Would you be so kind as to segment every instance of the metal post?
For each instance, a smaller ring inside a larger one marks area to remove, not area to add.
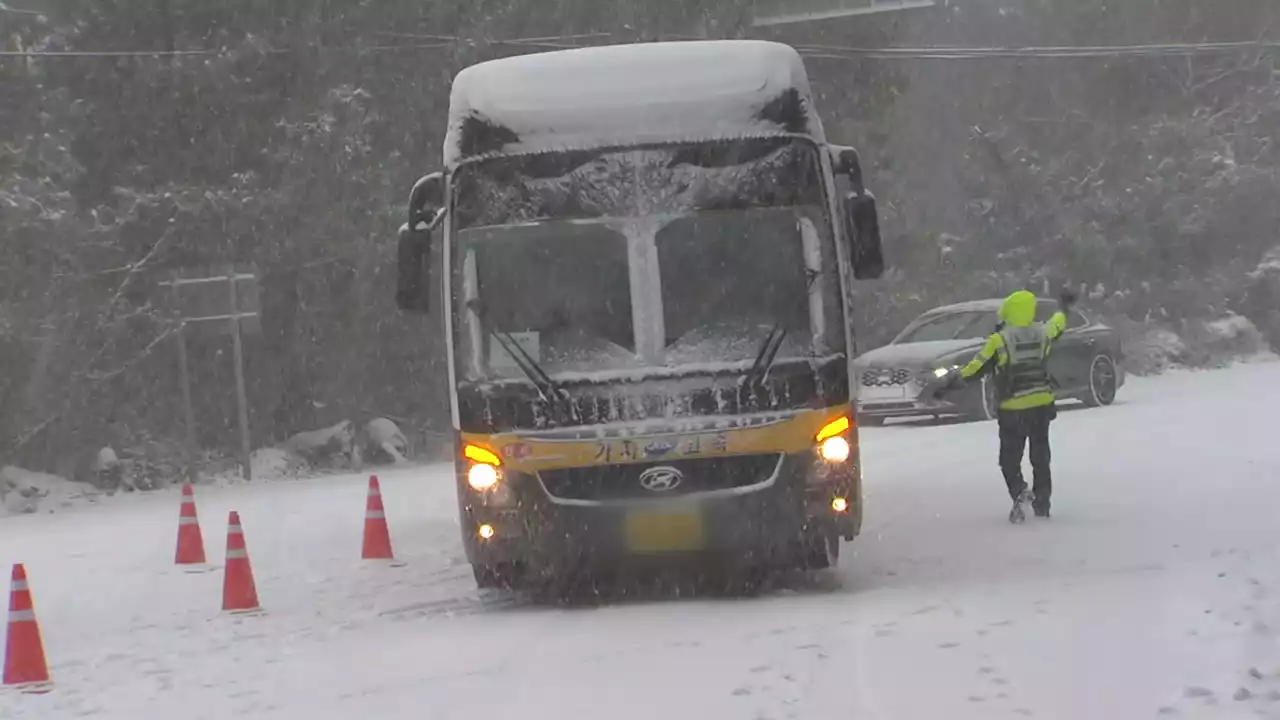
[[[180,379],[186,431],[186,479],[191,482],[197,481],[197,455],[198,449],[196,434],[189,368],[189,361],[186,342],[186,329],[185,320],[179,311],[178,318],[177,340],[180,368]],[[174,271],[171,276],[173,283],[171,287],[175,308],[180,308],[179,272]]]
[[[235,268],[232,264],[228,269],[227,279],[229,284],[230,318],[233,347],[242,460],[243,464],[243,476],[246,481],[252,481],[251,454],[251,442],[249,433],[247,399],[245,384],[243,362],[243,350],[237,297]]]

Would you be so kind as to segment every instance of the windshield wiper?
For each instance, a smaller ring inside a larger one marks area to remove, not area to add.
[[[501,331],[492,328],[488,331],[496,339],[522,372],[534,385],[540,397],[554,408],[557,399],[569,403],[573,417],[577,418],[578,412],[572,401],[572,396],[555,382],[549,375],[519,344],[509,332]],[[488,310],[480,300],[472,300],[467,303],[467,307],[475,313],[481,321],[488,325]]]
[[[753,364],[744,377],[743,382],[746,387],[757,388],[764,382],[773,366],[779,351],[788,331],[783,324],[784,315],[776,320],[761,344]],[[816,280],[822,273],[818,271],[807,271],[806,291],[800,304],[802,308],[809,300],[809,296]]]
[[[491,334],[496,338],[518,367],[531,381],[544,401],[554,403],[553,398],[564,401],[572,400],[570,394],[559,386],[508,332],[502,332],[495,330],[491,330]]]
[[[778,319],[772,327],[762,343],[753,364],[744,377],[744,384],[750,387],[756,387],[763,383],[773,365],[781,345],[788,331]]]

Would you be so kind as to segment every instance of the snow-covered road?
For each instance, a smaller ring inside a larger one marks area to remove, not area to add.
[[[219,614],[221,573],[186,574],[171,564],[179,495],[152,494],[54,514],[0,519],[0,563],[25,562],[57,689],[42,697],[0,692],[0,717],[48,720],[77,717],[152,719],[312,718],[669,719],[1000,718],[1280,717],[1280,422],[1280,363],[1256,363],[1227,370],[1134,380],[1111,409],[1064,411],[1054,427],[1055,518],[1011,527],[996,462],[993,424],[906,424],[863,431],[868,503],[863,537],[849,546],[835,575],[802,578],[764,597],[615,603],[584,609],[531,607],[501,595],[477,595],[461,556],[451,481],[442,467],[379,473],[400,567],[359,561],[365,476],[198,490],[199,512],[211,561],[221,561],[227,511],[240,511],[265,615],[233,618]]]

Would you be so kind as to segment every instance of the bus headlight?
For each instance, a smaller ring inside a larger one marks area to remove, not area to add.
[[[477,491],[484,491],[489,490],[496,486],[501,478],[499,468],[501,461],[497,455],[492,451],[477,445],[467,444],[463,449],[463,456],[473,463],[467,473],[468,484]]]
[[[852,423],[849,417],[842,416],[824,425],[815,437],[819,456],[825,461],[831,463],[844,463],[851,457],[852,447],[846,434],[852,427]]]
[[[497,485],[500,476],[497,468],[491,465],[482,463],[472,465],[468,472],[468,484],[474,489],[478,491],[485,491],[490,489]]]
[[[819,447],[819,451],[822,458],[829,462],[838,463],[847,461],[851,453],[851,447],[848,441],[842,436],[829,437],[821,443]]]

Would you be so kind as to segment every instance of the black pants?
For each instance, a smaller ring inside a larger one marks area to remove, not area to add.
[[[1022,460],[1026,444],[1030,444],[1030,459],[1033,470],[1033,481],[1034,507],[1048,510],[1052,491],[1051,458],[1049,435],[1050,423],[1057,417],[1057,410],[1053,404],[1024,410],[999,410],[998,421],[1000,442],[999,463],[1011,498],[1016,499],[1027,487],[1022,470]]]

